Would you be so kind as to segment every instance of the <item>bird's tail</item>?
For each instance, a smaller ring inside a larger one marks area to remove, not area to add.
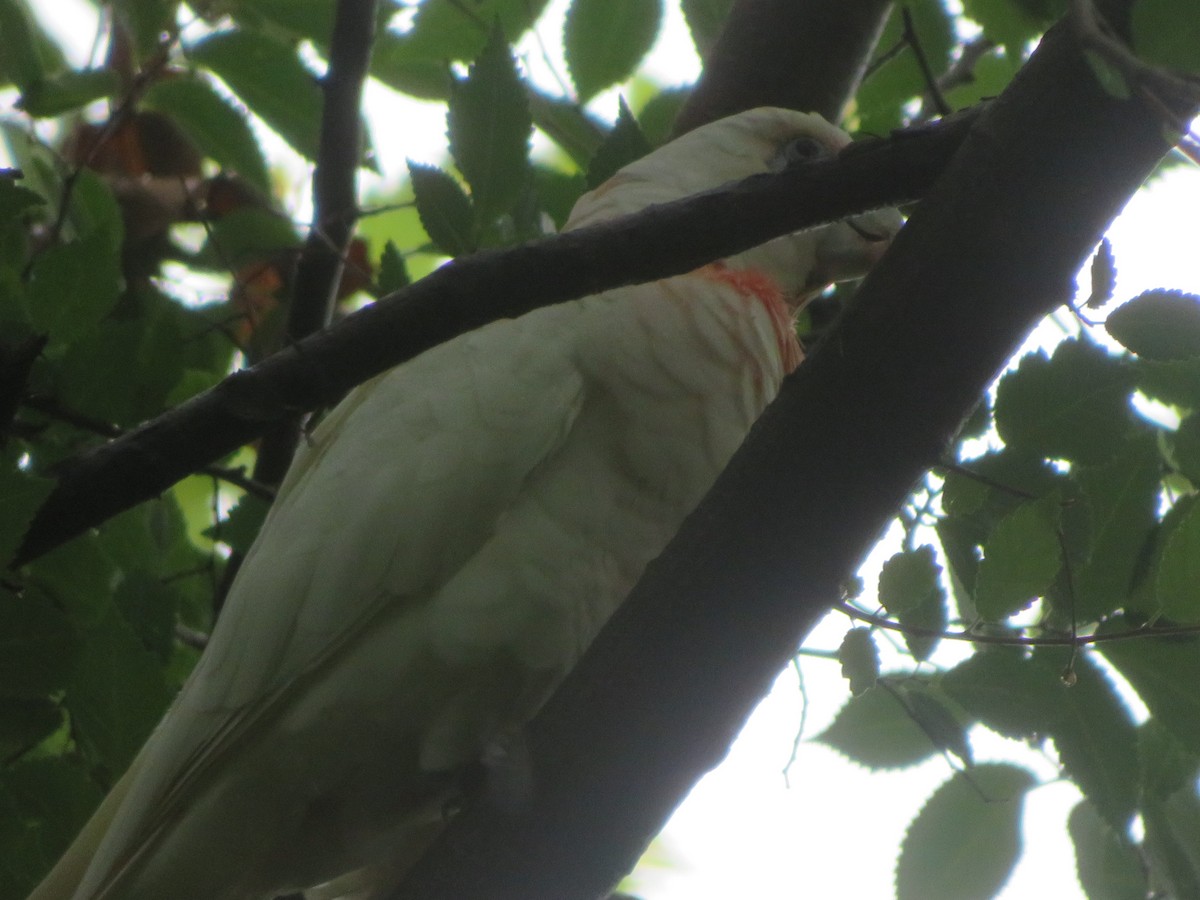
[[[136,761],[112,789],[55,866],[29,896],[28,900],[73,900],[77,889],[93,858],[99,845],[121,806],[132,780],[137,765]]]

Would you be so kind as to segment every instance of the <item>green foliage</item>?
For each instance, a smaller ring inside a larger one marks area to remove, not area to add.
[[[1034,782],[1021,768],[973,762],[980,728],[1041,747],[1086,797],[1069,819],[1082,884],[1091,899],[1145,896],[1148,886],[1180,897],[1200,896],[1200,700],[1200,641],[1183,627],[1200,623],[1200,300],[1163,287],[1115,307],[1103,327],[1120,346],[1110,351],[1088,330],[1013,366],[897,518],[904,539],[883,565],[875,593],[847,601],[904,633],[902,642],[881,629],[852,628],[837,653],[852,697],[817,740],[870,770],[901,769],[932,758],[960,768],[915,816],[895,871],[898,897],[986,897],[1000,888],[1018,855],[1022,800]],[[27,0],[0,0],[0,80],[21,98],[0,129],[18,179],[0,174],[0,364],[17,386],[0,392],[0,438],[0,556],[10,560],[62,464],[220,381],[240,359],[254,361],[276,348],[302,236],[262,140],[263,123],[310,162],[316,162],[322,94],[316,74],[328,52],[335,0],[234,0],[200,12],[171,0],[115,0],[109,5],[129,58],[73,69]],[[23,897],[64,847],[132,757],[195,662],[194,633],[210,630],[227,552],[249,549],[267,503],[212,475],[199,474],[0,580],[0,897]],[[444,259],[535,238],[564,224],[578,196],[666,139],[691,86],[662,89],[637,71],[663,20],[662,0],[573,0],[561,38],[571,89],[531,83],[529,45],[513,50],[548,7],[546,0],[424,0],[401,26],[399,4],[382,4],[370,71],[375,80],[405,94],[446,104],[447,152],[438,165],[410,164],[404,183],[378,186],[362,199],[360,279],[374,295],[400,290]],[[964,0],[965,13],[996,43],[943,93],[955,108],[1001,92],[1065,0]],[[897,9],[888,21],[875,65],[851,106],[850,125],[880,134],[911,119],[929,91]],[[1181,4],[1141,0],[1134,7],[1135,46],[1144,59],[1195,71],[1197,42]],[[912,34],[936,79],[948,74],[963,49],[960,23],[941,0],[911,0]],[[732,6],[731,0],[680,0],[693,43],[706,56]],[[1087,310],[1110,308],[1116,264],[1104,245],[1093,262]],[[1173,407],[1179,427],[1147,421],[1130,403],[1138,392]],[[946,664],[947,630],[988,640]],[[1136,723],[1112,672],[1119,673],[1151,712]],[[616,84],[631,104],[603,102],[586,103]],[[254,456],[249,448],[223,465],[249,472]],[[880,649],[906,660],[880,675]],[[1113,91],[1129,89],[1120,73],[1103,69]],[[214,14],[203,35],[181,22]],[[1129,638],[1149,623],[1166,636]],[[1139,815],[1146,827],[1137,841],[1127,826]],[[1068,651],[1073,636],[1099,641]],[[164,201],[184,184],[186,201]]]
[[[1027,771],[1010,765],[986,764],[956,774],[932,795],[910,826],[903,843],[896,869],[896,897],[900,900],[957,900],[961,897],[991,897],[1004,885],[1022,849],[1019,828],[1023,799],[1035,782]]]

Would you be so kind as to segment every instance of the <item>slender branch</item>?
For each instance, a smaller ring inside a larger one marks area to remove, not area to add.
[[[635,215],[499,251],[485,251],[449,263],[413,285],[268,358],[119,439],[92,450],[63,467],[58,484],[35,518],[14,565],[21,565],[121,511],[161,493],[184,476],[227,455],[287,415],[333,403],[355,385],[446,340],[499,318],[515,317],[540,307],[613,288],[684,273],[708,262],[758,245],[769,239],[870,209],[920,198],[951,159],[970,126],[974,114],[965,114],[882,140],[863,141],[832,160],[788,172],[761,175],[696,196],[650,208]]]

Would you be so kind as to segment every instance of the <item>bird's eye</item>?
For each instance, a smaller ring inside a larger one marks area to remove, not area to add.
[[[811,161],[827,156],[827,148],[823,143],[813,137],[801,137],[788,142],[783,149],[782,154],[787,164],[797,164]]]
[[[782,146],[771,161],[770,170],[778,172],[787,168],[821,159],[830,155],[829,148],[822,142],[816,138],[809,136],[803,136],[792,139]]]

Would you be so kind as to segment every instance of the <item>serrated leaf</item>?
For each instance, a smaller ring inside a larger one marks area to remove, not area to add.
[[[889,769],[911,766],[933,755],[937,750],[932,741],[913,720],[905,706],[885,689],[877,686],[851,698],[842,708],[828,728],[814,739],[836,750],[852,761],[872,769]]]
[[[1007,880],[1021,851],[1020,820],[1025,795],[1035,783],[1033,776],[1024,769],[1004,764],[985,764],[955,775],[936,790],[911,824],[905,836],[896,868],[896,900],[961,900],[966,897],[994,897]]]
[[[0,695],[10,698],[36,699],[63,687],[69,680],[81,650],[81,642],[70,622],[45,596],[28,591],[23,597],[0,593]]]
[[[910,713],[914,720],[938,749],[954,754],[963,764],[969,767],[973,764],[973,755],[963,723],[932,693],[923,689],[911,689],[904,692],[905,699]]]
[[[143,97],[146,107],[166,112],[203,153],[227,171],[234,172],[265,193],[271,192],[271,183],[261,147],[250,128],[243,111],[234,108],[205,81],[192,78],[176,78],[155,81]]]
[[[1053,738],[1062,766],[1113,828],[1124,831],[1137,803],[1137,769],[1136,731],[1130,713],[1103,672],[1086,652],[1072,656],[1068,647],[1038,647],[1034,652],[1031,663],[1046,673],[1045,708],[1047,715],[1045,729]],[[1075,681],[1069,687],[1061,678],[1069,661]]]
[[[615,124],[593,156],[587,170],[587,189],[595,189],[622,168],[651,152],[651,146],[644,136],[636,119],[622,98],[619,102],[618,118]]]
[[[1112,337],[1140,357],[1151,360],[1181,360],[1200,356],[1200,297],[1179,291],[1158,289],[1144,292],[1116,309],[1106,318],[1105,327]]]
[[[879,654],[870,630],[864,627],[858,627],[848,631],[839,647],[837,657],[841,665],[842,676],[847,679],[851,693],[856,696],[875,686],[880,670]]]
[[[1102,654],[1134,688],[1153,716],[1192,753],[1200,754],[1200,694],[1194,688],[1200,681],[1200,638],[1193,636],[1174,637],[1145,637],[1134,640],[1109,640],[1098,645]],[[1103,635],[1129,628],[1128,623],[1117,619],[1101,625],[1096,634]]]
[[[603,140],[607,129],[594,119],[580,104],[561,98],[549,96],[537,90],[531,90],[528,95],[532,117],[537,128],[551,138],[571,159],[580,169],[584,170]]]
[[[683,88],[664,88],[648,100],[639,111],[637,118],[643,134],[651,147],[661,146],[671,139],[674,122],[691,94],[691,87]]]
[[[1161,361],[1137,358],[1132,368],[1136,386],[1151,397],[1170,404],[1190,409],[1200,408],[1200,358],[1193,358]]]
[[[1155,65],[1164,66],[1190,73],[1200,72],[1200,9],[1193,4],[1179,3],[1175,0],[1139,0],[1132,9],[1133,46],[1139,58]]]
[[[479,57],[470,68],[467,78],[455,85],[451,93],[447,117],[450,154],[470,187],[478,225],[487,224],[512,208],[528,178],[528,153],[532,122],[524,88],[502,32],[498,28],[493,30]]]
[[[1096,464],[1106,461],[1122,446],[1131,422],[1128,401],[1133,378],[1127,367],[1100,348],[1080,340],[1068,340],[1060,344],[1049,359],[1040,353],[1025,356],[1016,371],[1007,373],[998,384],[995,408],[995,419],[998,432],[1006,444],[1030,454]]]
[[[1061,498],[1056,491],[1038,500],[1026,501],[997,523],[986,543],[976,582],[975,601],[980,614],[985,620],[998,622],[1026,607],[1037,597],[1043,595],[1061,568],[1062,562],[1058,529],[1061,516]]]
[[[1148,893],[1146,879],[1141,860],[1133,846],[1101,818],[1092,803],[1085,799],[1074,807],[1068,818],[1068,828],[1075,850],[1077,876],[1089,900],[1144,900]]]
[[[241,31],[222,31],[203,39],[189,48],[188,57],[193,62],[210,68],[246,103],[248,107],[300,154],[311,160],[317,157],[322,105],[322,96],[315,77],[300,61],[292,47],[261,32]]]
[[[600,91],[629,77],[652,45],[658,33],[663,14],[663,0],[572,0],[566,16],[563,41],[567,65],[581,101],[585,102]]]
[[[1085,306],[1090,309],[1097,309],[1112,299],[1115,287],[1116,273],[1115,261],[1110,242],[1107,237],[1102,239],[1093,256],[1090,267],[1090,276],[1091,288],[1089,297],[1085,302]]]
[[[89,633],[66,691],[65,704],[81,739],[112,774],[123,772],[164,712],[171,698],[162,667],[113,608]]]
[[[0,517],[0,561],[6,562],[14,556],[22,541],[29,523],[54,486],[55,481],[33,475],[6,464],[0,470],[0,509],[4,509],[4,515]]]
[[[1077,621],[1095,621],[1126,604],[1147,541],[1151,537],[1155,522],[1161,473],[1161,459],[1153,439],[1131,441],[1106,465],[1091,467],[1080,466],[1073,475],[1083,494],[1090,523],[1090,534],[1087,561],[1073,570],[1074,601],[1072,605]]]
[[[244,554],[249,551],[265,520],[270,504],[262,498],[246,493],[219,523],[205,530],[204,535],[215,541],[220,540],[236,552]]]
[[[1156,574],[1156,593],[1162,614],[1175,621],[1188,623],[1200,621],[1200,505],[1192,507],[1174,526],[1166,537]]]
[[[682,8],[687,26],[698,54],[702,59],[706,58],[718,38],[733,4],[733,0],[682,0]]]
[[[905,640],[915,659],[923,660],[931,653],[937,642],[937,636],[925,633],[943,631],[947,625],[946,597],[940,582],[941,568],[936,562],[933,546],[925,545],[917,549],[896,554],[884,563],[880,573],[878,591],[879,600],[891,615],[912,632],[905,632]]]
[[[977,653],[943,674],[939,682],[940,688],[970,715],[992,730],[1006,737],[1017,739],[1027,739],[1044,730],[1049,717],[1045,702],[1048,688],[1046,674],[1018,651],[1009,649],[999,649]]]
[[[401,289],[409,285],[411,281],[404,258],[394,241],[388,239],[380,260],[378,279],[378,288],[382,296]]]
[[[434,166],[426,166],[409,161],[408,166],[418,213],[422,225],[437,250],[450,256],[464,255],[476,249],[473,233],[474,216],[470,200],[460,186],[450,175]]]
[[[55,342],[68,343],[93,330],[112,309],[119,298],[121,277],[118,257],[112,253],[107,235],[95,233],[77,241],[51,247],[38,256],[33,265],[29,286],[29,318],[34,328],[49,335]]]

